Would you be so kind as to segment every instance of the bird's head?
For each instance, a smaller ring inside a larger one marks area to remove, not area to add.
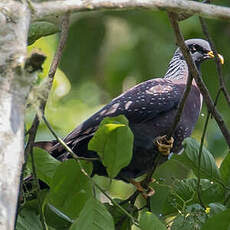
[[[190,52],[192,58],[198,69],[199,71],[200,69],[200,65],[203,61],[208,59],[212,59],[215,57],[213,52],[208,41],[201,39],[191,39],[184,41],[187,46]],[[185,60],[180,48],[178,48],[175,53],[169,64],[168,69],[164,77],[164,78],[177,79],[183,78],[187,75],[184,75],[186,71],[184,71],[185,66],[187,66],[187,64],[185,64]],[[218,58],[221,64],[225,63],[224,62],[224,59],[222,55],[218,54]]]
[[[188,46],[189,50],[194,62],[199,65],[199,64],[205,60],[214,58],[215,57],[213,52],[211,49],[209,42],[205,40],[201,39],[190,39],[185,41],[185,44]],[[224,59],[222,55],[218,54],[218,58],[219,58],[221,64],[224,64]]]

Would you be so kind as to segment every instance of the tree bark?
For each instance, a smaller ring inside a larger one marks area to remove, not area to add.
[[[15,216],[16,212],[20,179],[21,171],[24,160],[24,117],[25,101],[30,88],[30,83],[33,77],[24,70],[24,65],[26,57],[27,32],[29,27],[30,13],[25,5],[12,0],[1,0],[4,7],[0,9],[0,64],[0,173],[1,177],[0,184],[0,230],[9,230],[14,229]]]
[[[72,0],[59,1],[46,2],[40,3],[36,3],[32,4],[34,11],[32,15],[32,20],[40,20],[52,16],[62,15],[66,13],[70,13],[82,11],[101,10],[108,10],[115,9],[119,10],[140,9],[165,10],[175,12],[179,14],[198,15],[208,18],[215,18],[227,20],[230,20],[230,8],[216,5],[212,4],[206,4],[198,2],[185,0],[78,0],[80,1]]]

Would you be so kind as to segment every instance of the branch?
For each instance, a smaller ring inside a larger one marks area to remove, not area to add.
[[[45,108],[49,94],[50,89],[51,90],[55,74],[59,63],[61,59],[62,54],[67,38],[69,27],[69,14],[65,14],[67,15],[63,16],[61,24],[61,31],[60,38],[56,52],[53,58],[53,60],[49,70],[48,79],[49,79],[48,86],[47,94],[45,98],[41,103],[41,111],[43,115]]]
[[[205,207],[203,200],[202,202],[201,191],[200,181],[201,179],[201,161],[202,151],[204,143],[206,133],[208,126],[208,124],[210,116],[210,112],[208,110],[208,113],[205,122],[201,138],[199,150],[198,157],[198,165],[197,186],[197,193],[200,204],[204,209],[206,209],[206,205]],[[214,105],[216,106],[216,105],[218,101],[221,90],[219,89],[215,99]]]
[[[215,107],[215,106],[211,98],[207,88],[204,83],[202,79],[199,77],[199,73],[196,68],[196,67],[193,62],[190,54],[187,49],[182,35],[180,31],[179,26],[176,20],[177,16],[173,13],[169,12],[169,16],[177,41],[177,45],[180,47],[183,54],[188,65],[189,71],[192,75],[196,82],[197,86],[198,86],[201,93],[207,106],[209,112],[212,114],[216,121],[229,147],[230,147],[230,133],[222,117]]]
[[[208,18],[215,18],[229,20],[230,18],[230,8],[226,7],[219,6],[211,4],[206,4],[192,1],[182,0],[126,0],[77,0],[67,0],[65,1],[56,1],[40,3],[34,3],[32,4],[34,11],[32,16],[33,20],[40,20],[50,16],[58,15],[62,15],[69,12],[70,13],[82,11],[101,10],[108,9],[106,10],[117,9],[121,10],[136,9],[143,9],[162,10],[166,10],[179,13],[185,13],[191,15],[199,15]],[[0,9],[2,5],[0,2]]]
[[[40,107],[40,112],[43,116],[44,113],[49,94],[50,89],[51,90],[54,77],[58,64],[60,61],[62,52],[64,48],[64,45],[66,41],[68,32],[69,16],[67,15],[63,17],[61,24],[61,30],[60,41],[59,41],[57,49],[52,61],[48,76],[49,81],[48,82],[48,89],[41,102]],[[32,153],[32,148],[33,148],[36,135],[39,124],[40,123],[38,114],[36,115],[32,123],[32,125],[29,131],[28,130],[29,136],[27,144],[25,151],[25,156],[26,158],[31,151]]]
[[[190,73],[188,76],[188,77],[185,90],[184,89],[183,95],[178,106],[174,120],[174,122],[169,131],[166,137],[168,139],[170,139],[173,135],[180,120],[183,110],[184,106],[188,96],[191,89],[192,81],[193,81],[193,77]],[[187,47],[186,48],[187,50]]]
[[[0,51],[1,55],[0,62],[0,176],[0,230],[13,230],[14,228],[15,218],[19,189],[21,171],[24,160],[24,156],[23,152],[24,148],[24,114],[26,98],[29,92],[31,84],[34,81],[35,75],[34,73],[29,73],[23,68],[25,63],[27,49],[26,47],[27,35],[30,18],[30,13],[26,6],[15,1],[11,0],[1,1],[1,5],[4,5],[4,11],[0,9]]]
[[[93,161],[97,161],[100,159],[98,158],[89,158],[81,157],[77,156],[67,144],[60,138],[58,136],[53,129],[43,114],[42,118],[47,127],[52,134],[60,145],[62,145],[65,150],[70,153],[73,159],[78,160],[84,160],[89,162]]]
[[[220,88],[224,95],[229,106],[230,106],[230,96],[226,87],[225,86],[224,78],[223,77],[221,64],[219,59],[218,58],[218,54],[216,50],[216,48],[213,42],[211,37],[208,32],[207,26],[204,19],[201,17],[199,17],[199,18],[203,32],[204,33],[206,37],[209,42],[215,56],[215,60],[217,69],[218,76]]]

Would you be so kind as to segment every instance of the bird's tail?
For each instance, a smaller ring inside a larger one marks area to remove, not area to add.
[[[42,149],[50,153],[53,146],[57,144],[57,142],[55,141],[38,141],[40,142],[35,142],[34,145],[34,147],[37,147]]]

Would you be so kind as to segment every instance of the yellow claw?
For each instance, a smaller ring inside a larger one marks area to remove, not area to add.
[[[173,146],[174,140],[174,138],[172,137],[168,140],[166,136],[166,135],[159,137],[156,139],[156,143],[158,148],[158,151],[162,153],[162,155],[167,156],[169,155]]]
[[[153,188],[149,187],[147,189],[143,188],[142,183],[142,181],[140,182],[135,181],[134,179],[130,179],[130,183],[134,185],[139,192],[141,192],[142,196],[146,199],[149,197],[150,197],[155,194],[155,190]]]

